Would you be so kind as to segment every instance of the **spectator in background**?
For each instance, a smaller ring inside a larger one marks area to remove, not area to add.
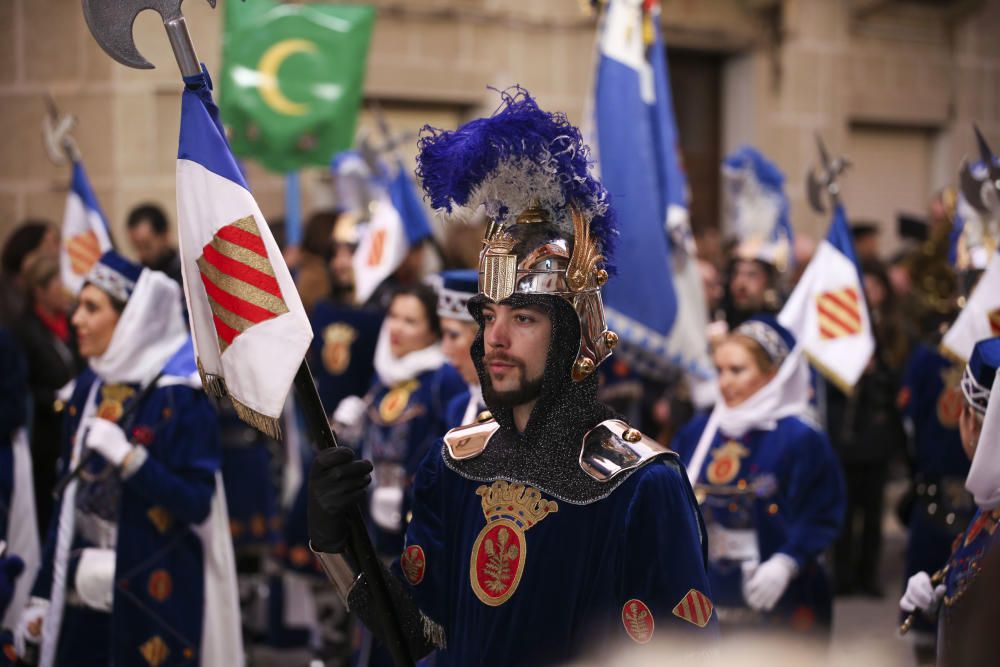
[[[182,286],[182,275],[179,255],[170,243],[167,217],[163,209],[157,204],[147,203],[136,207],[129,213],[127,220],[127,231],[130,241],[137,252],[140,263],[148,268],[163,272]]]
[[[0,269],[2,269],[2,278],[0,286],[4,291],[6,318],[18,318],[24,307],[24,293],[21,276],[21,272],[26,260],[37,254],[47,254],[58,256],[59,248],[59,237],[55,228],[48,221],[38,220],[29,220],[20,224],[7,238],[0,256]]]
[[[55,474],[61,435],[60,403],[57,403],[58,392],[83,370],[84,365],[78,353],[75,337],[68,319],[73,300],[60,279],[58,258],[47,254],[40,254],[29,260],[22,269],[22,280],[26,296],[25,307],[15,326],[15,332],[26,355],[28,371],[28,385],[33,401],[31,436],[31,448],[33,456],[35,489],[39,528],[42,533],[48,524],[52,506],[51,490],[55,483]]]
[[[760,259],[737,257],[730,263],[726,309],[726,319],[731,330],[753,315],[760,313],[776,314],[780,310],[781,302],[778,289],[779,273],[774,265]]]
[[[878,223],[870,221],[858,221],[851,224],[851,231],[856,254],[859,262],[872,261],[877,261],[879,258],[879,252],[880,232]]]

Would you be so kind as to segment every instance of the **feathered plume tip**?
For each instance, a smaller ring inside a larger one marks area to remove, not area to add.
[[[482,205],[489,216],[499,223],[533,205],[540,205],[571,237],[573,229],[569,206],[574,204],[588,221],[592,238],[599,243],[607,267],[617,230],[607,191],[590,173],[589,148],[584,144],[580,130],[571,124],[564,113],[544,112],[525,89],[517,86],[501,92],[502,104],[492,116],[474,120],[451,132],[427,126],[421,130],[416,172],[433,207],[448,213],[459,207],[475,210]]]
[[[755,239],[776,240],[790,233],[788,201],[784,191],[784,176],[777,166],[752,147],[743,146],[723,160],[723,172],[727,182],[728,213],[733,230],[742,240]]]

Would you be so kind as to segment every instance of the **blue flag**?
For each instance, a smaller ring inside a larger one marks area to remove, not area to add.
[[[401,217],[408,242],[411,247],[432,236],[428,215],[408,170],[400,162],[397,166],[396,173],[388,182],[387,188],[391,202]]]
[[[61,276],[65,286],[76,294],[81,290],[86,275],[104,252],[113,248],[107,220],[93,191],[82,162],[74,160],[71,186],[64,213],[60,259]]]
[[[640,373],[659,377],[680,367],[700,381],[712,378],[705,335],[707,317],[686,208],[687,183],[678,158],[677,130],[673,112],[664,46],[659,30],[659,8],[654,6],[647,14],[639,4],[611,0],[605,14],[600,35],[595,99],[596,145],[602,180],[610,194],[620,223],[617,256],[618,274],[603,288],[609,326],[621,336],[621,350]]]

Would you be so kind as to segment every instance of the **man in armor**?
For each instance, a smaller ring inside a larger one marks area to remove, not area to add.
[[[674,453],[626,424],[596,400],[596,367],[609,357],[618,337],[606,328],[600,289],[608,277],[613,218],[604,188],[588,173],[588,154],[579,132],[562,114],[544,113],[523,89],[503,93],[504,104],[492,117],[476,120],[452,132],[433,130],[421,140],[418,173],[434,207],[484,207],[491,219],[479,263],[479,292],[468,305],[480,328],[471,349],[492,419],[449,430],[441,447],[431,448],[415,478],[413,510],[404,548],[388,581],[413,658],[438,649],[438,664],[550,664],[566,661],[600,644],[629,638],[640,644],[689,630],[699,648],[718,633],[706,577],[703,523],[685,473]],[[310,538],[326,570],[358,616],[370,623],[368,581],[357,576],[347,544],[345,512],[363,496],[372,466],[342,449],[321,452],[310,473]]]

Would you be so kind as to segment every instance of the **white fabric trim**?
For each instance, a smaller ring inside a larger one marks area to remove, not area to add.
[[[993,383],[991,397],[982,426],[978,444],[972,461],[965,485],[967,490],[972,493],[977,505],[984,509],[991,510],[1000,506],[1000,373],[997,373]]]
[[[37,529],[36,509],[35,505],[31,456],[26,428],[22,428],[14,433],[12,444],[13,472],[13,487],[8,519],[7,540],[8,553],[17,555],[25,562],[25,568],[15,586],[13,597],[3,618],[3,628],[12,629],[16,626],[22,610],[28,600],[41,561],[41,551]]]

